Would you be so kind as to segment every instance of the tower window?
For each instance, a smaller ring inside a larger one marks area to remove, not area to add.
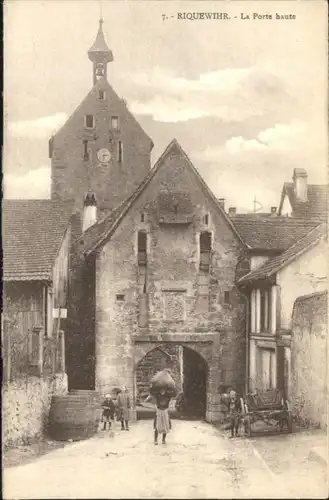
[[[116,301],[121,302],[125,300],[125,295],[123,294],[117,294],[116,297]]]
[[[111,119],[111,129],[116,130],[119,128],[119,120],[118,116],[112,116]]]
[[[85,115],[85,128],[92,129],[94,128],[94,116],[92,115]]]
[[[83,155],[84,161],[88,161],[89,157],[88,150],[88,141],[86,140],[83,141],[84,150]]]
[[[209,221],[209,216],[210,215],[206,214],[205,213],[204,220],[205,225],[208,225]]]
[[[211,249],[212,243],[212,236],[210,232],[205,232],[200,233],[200,270],[205,272],[209,272],[210,266]]]
[[[119,141],[118,144],[118,162],[121,163],[122,163],[123,159],[123,146],[122,141]]]
[[[147,234],[143,231],[139,231],[138,234],[138,265],[146,265],[147,257]]]
[[[229,291],[224,291],[224,304],[226,305],[230,305],[231,302],[230,293]]]
[[[144,213],[141,213],[141,222],[144,222],[145,220],[145,218]]]
[[[101,100],[105,100],[106,94],[104,90],[99,90],[98,93],[98,99]]]

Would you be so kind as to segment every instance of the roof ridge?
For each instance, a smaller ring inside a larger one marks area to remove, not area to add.
[[[141,182],[132,195],[126,200],[126,204],[116,218],[108,230],[104,232],[103,236],[99,238],[98,242],[92,245],[90,249],[85,252],[89,255],[109,236],[121,219],[127,212],[137,198],[143,191],[159,170],[163,165],[163,159],[170,149],[175,145],[177,146],[179,150],[186,158],[190,167],[194,173],[206,188],[212,199],[215,201],[216,205],[221,211],[236,235],[245,246],[250,247],[243,239],[231,221],[226,213],[220,206],[218,201],[197,170],[175,137],[173,138],[155,163],[151,170]]]

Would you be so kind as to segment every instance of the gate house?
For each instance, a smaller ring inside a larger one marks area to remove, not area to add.
[[[176,140],[172,141],[151,170],[151,151],[154,144],[130,112],[124,101],[115,93],[107,78],[107,66],[114,58],[105,41],[101,20],[96,40],[87,54],[92,63],[93,87],[71,117],[51,139],[49,145],[52,169],[52,200],[72,200],[82,222],[82,235],[76,227],[72,229],[74,243],[71,249],[68,295],[67,334],[67,368],[70,389],[95,389],[104,394],[119,385],[126,384],[136,402],[145,389],[149,375],[160,365],[169,365],[173,368],[178,386],[196,399],[200,411],[206,411],[209,420],[215,419],[218,413],[217,396],[223,385],[243,386],[245,370],[245,302],[235,286],[235,269],[246,248],[222,204],[216,199]]]

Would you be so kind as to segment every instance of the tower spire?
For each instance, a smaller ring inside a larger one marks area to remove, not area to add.
[[[99,21],[99,28],[94,42],[88,52],[88,58],[92,61],[93,65],[93,84],[96,85],[98,78],[103,76],[107,77],[107,64],[113,60],[113,56],[112,52],[107,45],[105,39],[102,26],[104,21],[103,21],[102,16]]]

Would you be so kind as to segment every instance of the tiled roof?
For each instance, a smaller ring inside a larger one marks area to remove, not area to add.
[[[253,270],[244,277],[240,279],[239,284],[248,283],[261,279],[265,279],[272,276],[300,255],[317,244],[320,239],[326,235],[326,224],[321,224],[309,231],[306,235],[291,246],[284,252],[268,261],[265,264],[258,268]]]
[[[326,221],[328,214],[328,206],[327,202],[328,192],[328,187],[325,185],[315,185],[309,184],[307,187],[307,192],[308,202],[301,202],[296,196],[294,190],[294,184],[290,182],[284,183],[281,201],[279,210],[283,209],[282,208],[284,196],[287,195],[293,211],[293,216],[298,218],[311,219],[322,221]]]
[[[284,251],[315,227],[319,223],[309,220],[301,220],[292,218],[276,216],[271,217],[265,216],[266,217],[250,214],[240,214],[229,217],[246,243],[251,249],[269,251],[269,250]]]
[[[3,248],[3,281],[24,280],[38,280],[51,279],[52,267],[72,213],[73,203],[65,201],[39,200],[3,200],[2,210],[3,220],[2,230]]]
[[[154,166],[132,195],[122,203],[119,207],[114,210],[102,221],[88,229],[81,238],[81,249],[88,255],[92,252],[106,240],[113,232],[123,217],[138,197],[143,191],[161,167],[163,163],[163,158],[169,153],[174,151],[181,155],[187,160],[188,164],[195,175],[202,188],[210,198],[212,198],[218,209],[223,215],[237,237],[243,244],[243,239],[230,219],[223,209],[190,160],[179,144],[174,138],[167,147]]]

